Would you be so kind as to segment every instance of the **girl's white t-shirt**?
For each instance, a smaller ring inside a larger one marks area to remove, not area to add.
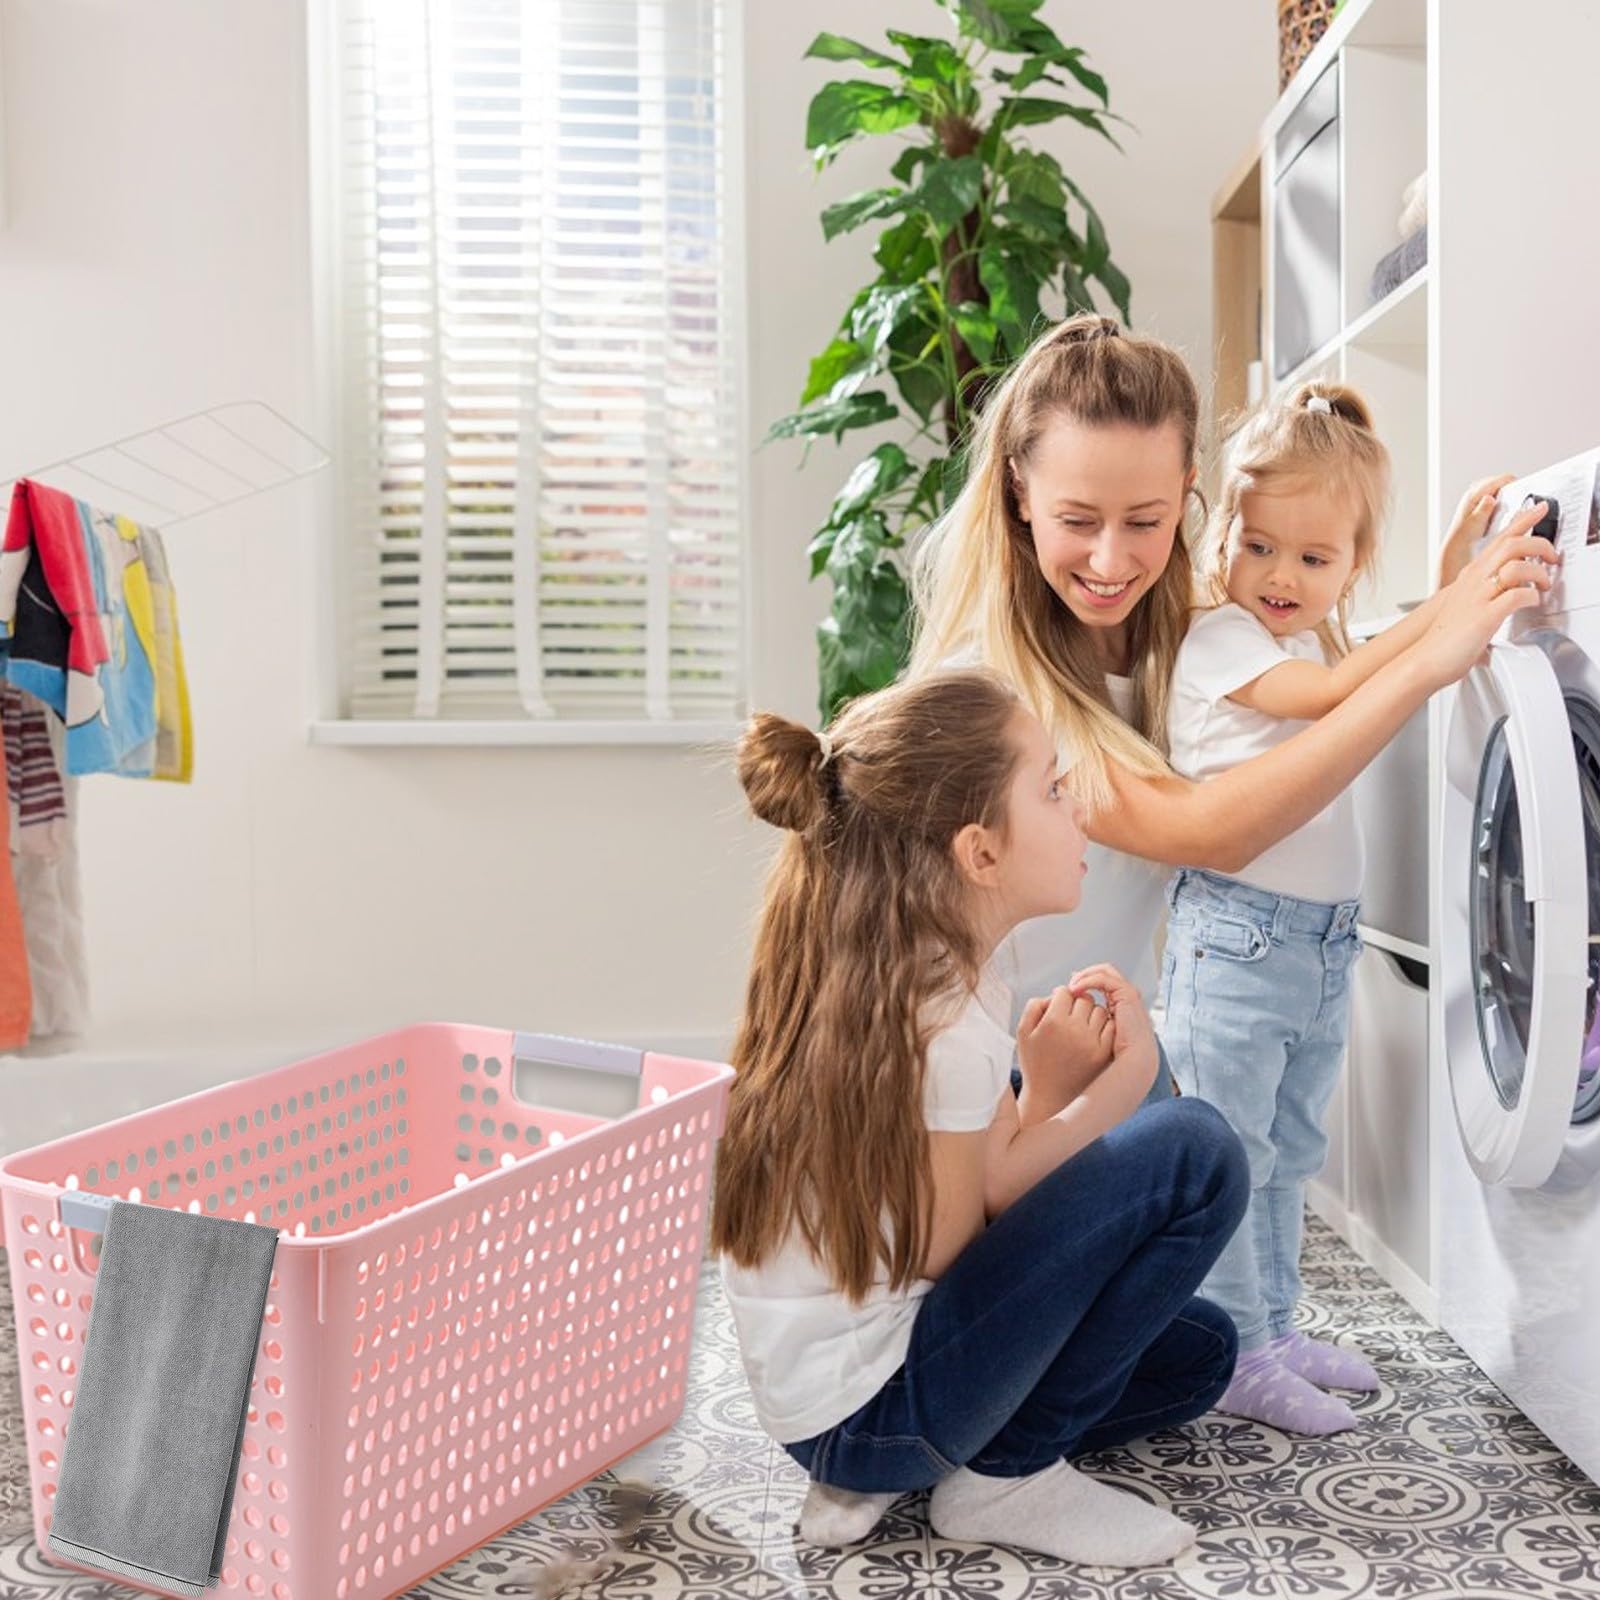
[[[902,1290],[890,1291],[884,1271],[860,1304],[852,1305],[810,1253],[795,1229],[781,1247],[755,1269],[740,1268],[722,1254],[719,1264],[758,1421],[781,1444],[810,1438],[850,1416],[877,1393],[904,1362],[919,1301],[934,1284],[919,1277]],[[989,1128],[1002,1094],[1009,1093],[1014,1039],[1002,1021],[1010,1012],[1010,998],[992,969],[953,1020],[931,1038],[927,1051],[923,1111],[927,1127],[941,1131],[979,1131]]]
[[[1288,659],[1305,659],[1327,664],[1325,648],[1313,630],[1277,637],[1246,608],[1230,602],[1196,616],[1177,656],[1169,706],[1170,759],[1175,770],[1194,781],[1210,778],[1268,751],[1310,725],[1308,720],[1275,717],[1231,701],[1226,696]],[[1230,876],[1269,891],[1322,902],[1337,902],[1359,898],[1363,871],[1363,846],[1352,793],[1347,789],[1317,815]]]
[[[1022,923],[1001,946],[994,963],[1013,993],[1013,1033],[1028,999],[1050,993],[1076,970],[1102,962],[1110,963],[1138,988],[1147,1005],[1154,1004],[1156,983],[1155,940],[1165,916],[1164,886],[1171,874],[1171,867],[1090,841],[1084,854],[1087,867],[1079,909],[1070,914],[1046,916]],[[1133,679],[1108,673],[1106,680],[1113,706],[1125,721],[1132,721]]]

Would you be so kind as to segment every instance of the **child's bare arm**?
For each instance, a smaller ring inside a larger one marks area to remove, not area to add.
[[[1155,1078],[1158,1062],[1155,1038],[1137,991],[1113,968],[1102,964],[1073,975],[1066,992],[1081,995],[1096,987],[1106,994],[1114,1035],[1111,1060],[1064,1108],[1042,1121],[1024,1128],[1014,1107],[1007,1107],[1004,1096],[990,1131],[984,1190],[985,1213],[992,1219],[1062,1163],[1125,1119],[1141,1104]]]

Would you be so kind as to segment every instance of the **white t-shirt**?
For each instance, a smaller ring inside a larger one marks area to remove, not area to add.
[[[740,1268],[724,1255],[718,1260],[758,1421],[781,1444],[807,1439],[845,1419],[875,1395],[903,1364],[920,1299],[932,1288],[932,1280],[917,1278],[902,1290],[890,1291],[885,1271],[860,1305],[852,1305],[811,1255],[796,1230],[757,1269]],[[922,1111],[928,1128],[943,1131],[982,1131],[991,1124],[1002,1093],[1009,1093],[1014,1039],[1001,1020],[1010,1012],[1010,998],[992,969],[952,1022],[929,1040]]]
[[[1085,854],[1087,869],[1079,908],[1074,913],[1042,917],[1020,924],[996,954],[996,966],[1013,991],[1014,1007],[1011,1023],[1014,1032],[1029,998],[1048,994],[1078,969],[1108,961],[1139,989],[1148,1005],[1155,1001],[1155,937],[1165,917],[1164,885],[1171,875],[1171,867],[1090,841]],[[1133,697],[1132,678],[1107,674],[1106,682],[1115,710],[1126,720],[1131,720]]]
[[[1262,622],[1239,604],[1228,603],[1196,616],[1177,656],[1169,706],[1169,741],[1173,768],[1188,778],[1202,781],[1266,752],[1311,724],[1306,720],[1274,717],[1229,700],[1226,696],[1288,659],[1328,660],[1314,630],[1276,638]],[[1358,898],[1363,872],[1363,847],[1352,793],[1346,788],[1328,807],[1231,876],[1266,890],[1324,903]]]

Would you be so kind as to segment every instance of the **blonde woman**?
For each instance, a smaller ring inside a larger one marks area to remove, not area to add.
[[[1491,504],[1482,483],[1465,496],[1447,542],[1444,570],[1455,573],[1411,643],[1313,726],[1206,782],[1175,774],[1165,756],[1171,677],[1196,596],[1184,520],[1196,493],[1197,389],[1179,353],[1157,340],[1127,336],[1109,319],[1081,315],[1038,338],[991,395],[973,439],[964,490],[920,546],[913,571],[919,618],[911,674],[954,661],[984,662],[1002,673],[1056,738],[1072,789],[1088,808],[1090,910],[1071,919],[1042,918],[1020,927],[1001,958],[1016,1008],[1095,960],[1113,963],[1153,999],[1154,940],[1164,912],[1163,887],[1174,865],[1234,873],[1324,810],[1433,692],[1463,675],[1511,613],[1538,603],[1549,580],[1552,546],[1531,533],[1538,509],[1525,510],[1470,563],[1463,552],[1485,528]]]

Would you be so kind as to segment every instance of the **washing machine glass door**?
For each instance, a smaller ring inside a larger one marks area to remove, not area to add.
[[[1588,877],[1572,726],[1552,662],[1536,644],[1492,646],[1488,667],[1475,668],[1457,692],[1447,743],[1444,828],[1445,920],[1440,939],[1446,989],[1445,1040],[1452,1094],[1466,1155],[1483,1182],[1535,1187],[1551,1176],[1571,1124],[1584,1034],[1588,945]]]

